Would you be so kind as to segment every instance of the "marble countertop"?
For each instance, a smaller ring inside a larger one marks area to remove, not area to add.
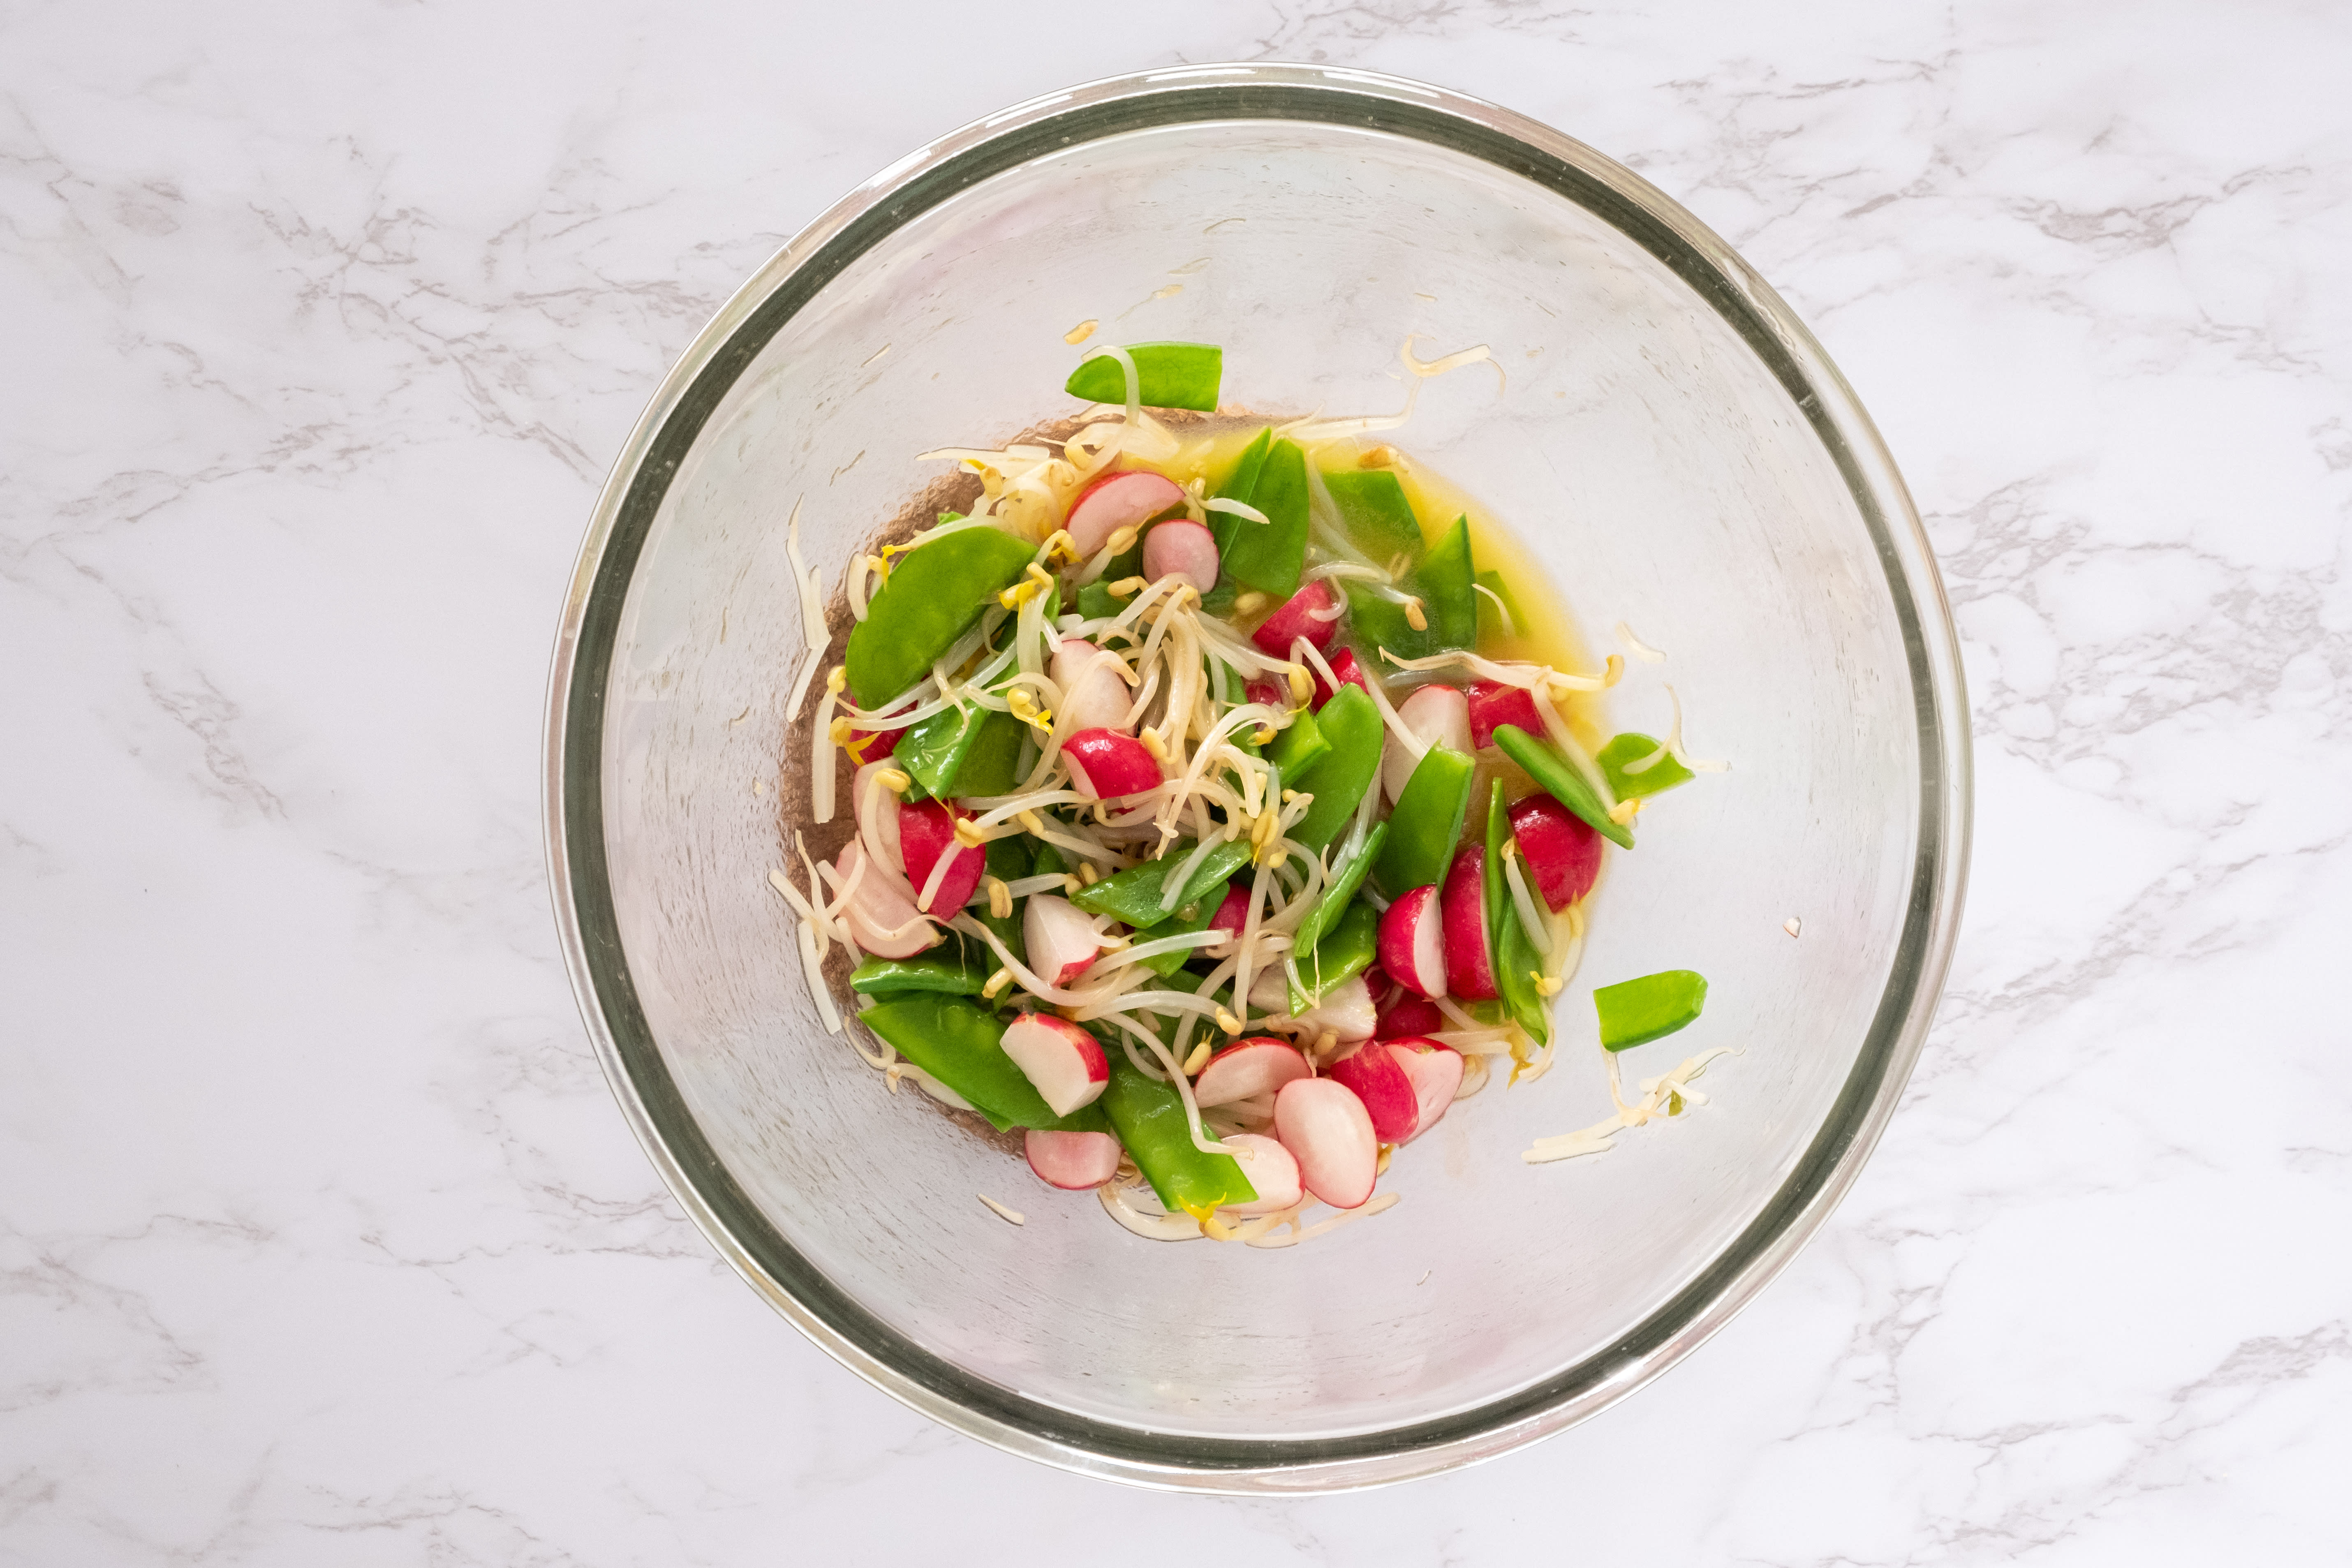
[[[2352,1032],[2326,992],[2352,925],[2352,409],[2351,10],[2323,6],[1558,5],[1484,0],[1225,0],[1023,25],[957,5],[376,5],[15,6],[0,30],[0,289],[12,353],[0,391],[0,1561],[28,1563],[582,1564],[1001,1560],[1108,1548],[1124,1563],[2305,1563],[2352,1556],[2352,1522],[2325,1499],[2352,1464]],[[1941,1020],[1885,1143],[1823,1233],[1731,1328],[1648,1391],[1568,1435],[1474,1471],[1364,1496],[1271,1502],[1144,1495],[1045,1470],[933,1427],[823,1357],[727,1273],[657,1185],[590,1057],[556,951],[538,846],[539,707],[560,596],[603,471],[665,369],[738,280],[836,195],[929,136],[1043,89],[1160,63],[1268,57],[1419,75],[1530,112],[1630,163],[1732,240],[1816,328],[1884,428],[1927,519],[1967,640],[1978,740],[1978,846],[1969,919]]]

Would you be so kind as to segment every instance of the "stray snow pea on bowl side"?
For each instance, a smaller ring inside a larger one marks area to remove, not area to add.
[[[1592,993],[1603,1048],[1614,1052],[1658,1039],[1687,1026],[1701,1015],[1708,986],[1703,975],[1685,969],[1655,973],[1597,989]]]
[[[1139,385],[1139,400],[1143,405],[1213,413],[1217,406],[1222,374],[1222,347],[1173,341],[1127,345],[1125,351],[1134,363]],[[1128,395],[1125,370],[1114,354],[1100,350],[1086,358],[1066,381],[1065,393],[1097,404],[1125,404]]]

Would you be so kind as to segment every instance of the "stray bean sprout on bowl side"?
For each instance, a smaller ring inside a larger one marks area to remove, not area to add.
[[[849,562],[840,584],[854,623],[838,652],[814,629],[789,704],[810,739],[811,812],[770,881],[798,914],[800,957],[821,1016],[884,1073],[1020,1139],[1037,1182],[1097,1195],[1111,1217],[1139,1237],[1287,1246],[1396,1203],[1379,1179],[1414,1141],[1499,1075],[1525,1087],[1596,1030],[1554,1015],[1583,946],[1590,900],[1613,852],[1633,877],[1646,805],[1723,764],[1685,753],[1679,696],[1667,736],[1608,732],[1602,703],[1628,666],[1664,659],[1621,624],[1618,651],[1590,664],[1498,526],[1382,436],[1404,425],[1425,378],[1489,361],[1483,346],[1424,361],[1404,344],[1413,393],[1397,416],[1271,420],[1222,405],[1222,350],[1184,342],[1096,348],[1064,388],[1091,407],[1010,446],[905,455],[970,474],[971,501]],[[1606,984],[1593,996],[1614,1113],[1525,1150],[1530,1164],[1605,1151],[1614,1133],[1705,1101],[1690,1081],[1728,1047],[1715,1046],[1626,1095],[1615,1053],[1677,1032],[1700,1017],[1706,981],[1669,968]],[[823,628],[821,573],[800,559],[796,507],[790,542],[809,627]],[[807,838],[838,822],[846,840],[821,861]],[[838,947],[856,961],[837,991],[826,962]]]

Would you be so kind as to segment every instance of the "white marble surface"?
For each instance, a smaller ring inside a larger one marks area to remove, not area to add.
[[[1302,0],[1084,11],[1047,26],[960,6],[253,4],[22,6],[0,18],[0,1561],[31,1563],[576,1564],[1034,1560],[1040,1545],[1135,1563],[2308,1563],[2352,1556],[2352,1523],[2328,1498],[2352,1462],[2352,1038],[2336,990],[2352,920],[2352,597],[2343,578],[2352,476],[2350,12],[2340,6],[1564,5]],[[1259,57],[1344,62],[1425,77],[1528,110],[1631,163],[1735,241],[1817,329],[1881,422],[1929,519],[1968,640],[1979,737],[1979,847],[1969,921],[1941,1024],[1883,1149],[1824,1234],[1736,1325],[1650,1391],[1562,1438],[1475,1471],[1367,1496],[1276,1503],[1147,1496],[1049,1472],[929,1426],[819,1355],[725,1272],[657,1187],[590,1058],[555,952],[537,844],[538,708],[559,595],[602,471],[664,369],[740,277],[841,192],[931,134],[1041,89],[1153,63]]]

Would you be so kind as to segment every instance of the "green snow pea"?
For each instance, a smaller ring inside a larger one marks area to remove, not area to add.
[[[1475,582],[1502,602],[1502,610],[1498,612],[1495,603],[1484,595],[1476,595],[1479,635],[1481,638],[1519,635],[1526,629],[1526,622],[1516,596],[1498,571],[1486,570],[1476,573]]]
[[[1218,882],[1179,907],[1175,913],[1155,925],[1139,932],[1139,940],[1147,941],[1171,936],[1194,933],[1209,928],[1230,889],[1230,879]],[[1201,952],[1199,948],[1176,950],[1139,961],[1143,967],[1164,978],[1173,973]]]
[[[1213,413],[1216,408],[1222,372],[1222,348],[1216,345],[1173,342],[1123,344],[1137,370],[1140,402],[1144,405]],[[1066,382],[1066,394],[1094,403],[1124,405],[1128,396],[1125,372],[1117,359],[1098,350],[1081,363]]]
[[[1423,756],[1391,813],[1389,839],[1375,873],[1380,888],[1393,898],[1411,889],[1442,881],[1453,858],[1465,825],[1475,768],[1473,757],[1433,744]]]
[[[1010,715],[973,706],[961,712],[950,706],[908,728],[892,754],[892,761],[919,786],[908,798],[1009,793],[1019,783],[1017,779],[992,790],[976,787],[984,773],[986,783],[1012,771],[1024,726]],[[985,750],[988,759],[975,769],[975,758]],[[968,771],[974,773],[974,784],[965,784],[963,776]]]
[[[1351,684],[1342,687],[1316,715],[1320,731],[1333,749],[1318,765],[1312,803],[1305,816],[1287,833],[1289,839],[1313,852],[1323,849],[1352,818],[1368,787],[1374,787],[1382,755],[1384,726],[1378,710],[1362,689]]]
[[[1626,766],[1659,752],[1660,743],[1650,736],[1628,731],[1612,738],[1596,758],[1617,799],[1622,800],[1657,794],[1695,778],[1695,774],[1669,754],[1662,757],[1637,774],[1625,773]]]
[[[1344,859],[1335,871],[1331,880],[1294,933],[1296,948],[1311,952],[1326,932],[1329,931],[1350,904],[1371,866],[1377,861],[1389,834],[1389,823],[1376,824],[1354,856]]]
[[[1325,470],[1322,477],[1349,536],[1368,559],[1384,567],[1401,552],[1408,558],[1408,566],[1420,559],[1426,545],[1420,526],[1395,473],[1385,469]]]
[[[1485,836],[1483,901],[1497,990],[1514,1019],[1538,1046],[1549,1040],[1549,1019],[1543,997],[1536,984],[1539,959],[1520,919],[1505,874],[1504,847],[1511,838],[1507,799],[1501,780],[1493,783]]]
[[[1070,874],[1070,868],[1066,858],[1055,846],[1040,841],[1033,841],[1033,863],[1028,874],[1034,876],[1050,873],[1066,875]]]
[[[1436,651],[1433,629],[1415,629],[1410,625],[1404,605],[1381,595],[1370,584],[1349,579],[1341,584],[1349,605],[1348,637],[1368,668],[1385,676],[1389,670],[1380,657],[1383,650],[1401,658],[1419,658]],[[1416,592],[1411,574],[1397,586],[1404,593]]]
[[[1076,612],[1089,620],[1117,617],[1125,608],[1125,602],[1111,594],[1107,582],[1099,581],[1083,586],[1077,591]]]
[[[1307,987],[1290,986],[1289,1002],[1293,1016],[1304,1012],[1338,986],[1367,969],[1376,958],[1379,915],[1369,903],[1358,900],[1350,904],[1330,930],[1299,963],[1300,976]]]
[[[868,616],[851,630],[845,655],[847,687],[858,704],[870,710],[906,690],[929,672],[933,663],[970,629],[1000,592],[1024,576],[1035,547],[995,528],[971,527],[919,548],[900,559],[885,587],[870,601]]]
[[[1019,788],[1023,777],[1018,763],[1027,727],[1009,713],[990,711],[951,783],[950,794],[960,796],[990,796],[1012,794]]]
[[[1696,972],[1675,969],[1596,989],[1592,996],[1599,1018],[1601,1045],[1612,1052],[1646,1043],[1680,1030],[1699,1017],[1707,993],[1707,981]]]
[[[970,948],[958,950],[944,957],[930,952],[902,960],[867,958],[850,974],[851,988],[864,994],[888,995],[908,992],[934,992],[973,996],[980,994],[992,969],[994,956],[982,947],[976,956]]]
[[[1497,746],[1565,806],[1612,842],[1629,849],[1634,846],[1631,828],[1612,820],[1597,792],[1578,768],[1563,758],[1547,742],[1511,724],[1497,725],[1493,736]]]
[[[1165,880],[1198,846],[1194,841],[1179,841],[1167,855],[1102,879],[1071,896],[1071,902],[1087,913],[1108,915],[1139,928],[1152,926],[1171,917],[1165,902]],[[1177,900],[1177,909],[1195,901],[1211,885],[1223,882],[1250,858],[1252,846],[1244,837],[1223,843],[1212,849]]]
[[[1433,544],[1413,572],[1412,591],[1423,598],[1433,651],[1471,648],[1476,645],[1478,597],[1475,590],[1475,569],[1467,521],[1460,517]]]
[[[1271,426],[1262,429],[1244,448],[1235,467],[1216,490],[1215,497],[1252,504],[1255,488],[1274,442]],[[1239,529],[1257,526],[1233,513],[1214,510],[1208,512],[1208,522],[1218,547],[1221,560]]]
[[[1202,1152],[1192,1143],[1181,1100],[1173,1084],[1154,1080],[1136,1069],[1119,1044],[1106,1045],[1110,1078],[1097,1104],[1165,1208],[1206,1219],[1220,1206],[1254,1201],[1257,1194],[1233,1156]]]
[[[988,841],[986,851],[986,874],[1009,883],[1033,874],[1032,840],[1020,835]],[[998,938],[1013,957],[1026,963],[1024,924],[1017,900],[1012,912],[1002,918],[992,915],[983,904],[973,911],[977,919]],[[992,951],[979,943],[974,955],[992,970],[997,962]]]
[[[1273,765],[1280,769],[1282,779],[1289,787],[1298,787],[1307,775],[1333,750],[1330,742],[1323,734],[1313,714],[1302,709],[1295,714],[1288,726],[1278,731],[1265,753]]]
[[[1305,452],[1292,441],[1273,442],[1257,475],[1249,503],[1268,518],[1265,524],[1237,519],[1228,542],[1221,545],[1222,574],[1247,586],[1260,590],[1278,600],[1286,600],[1297,591],[1308,531],[1308,493]],[[1224,519],[1232,514],[1212,513]]]
[[[1105,1118],[1097,1106],[1088,1106],[1063,1119],[1055,1116],[1027,1079],[1001,1047],[1007,1022],[962,997],[932,992],[910,991],[858,1014],[860,1020],[917,1067],[966,1100],[999,1131],[1031,1127],[1059,1130],[1105,1130]]]

